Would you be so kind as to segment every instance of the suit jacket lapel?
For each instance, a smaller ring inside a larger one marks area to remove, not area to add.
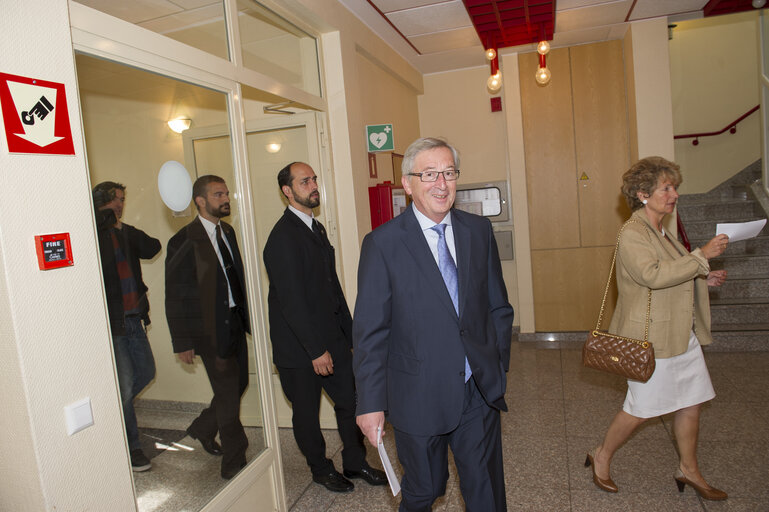
[[[427,280],[430,286],[436,293],[443,305],[457,318],[453,303],[449,294],[442,276],[420,226],[412,210],[413,206],[400,215],[404,217],[402,241],[407,251],[410,253],[421,273]]]
[[[294,213],[287,207],[284,212],[284,215],[287,219],[297,230],[300,234],[300,236],[304,237],[321,246],[323,246],[322,242],[316,234]]]
[[[471,233],[469,227],[462,222],[458,215],[452,214],[452,228],[454,239],[457,263],[459,308],[460,313],[465,310],[465,301],[467,298],[467,293],[463,293],[468,289],[469,282],[471,250]]]

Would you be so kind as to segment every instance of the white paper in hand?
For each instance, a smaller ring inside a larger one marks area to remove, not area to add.
[[[379,455],[393,495],[396,496],[400,491],[400,485],[389,458],[381,439],[382,428],[377,428],[377,446]]]
[[[764,227],[767,221],[765,218],[760,220],[740,223],[721,223],[717,224],[716,235],[722,234],[728,234],[730,243],[755,237]]]

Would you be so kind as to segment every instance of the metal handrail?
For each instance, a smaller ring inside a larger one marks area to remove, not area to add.
[[[761,105],[756,105],[734,121],[728,124],[722,129],[718,131],[688,134],[676,135],[675,134],[674,139],[694,138],[692,144],[696,147],[699,143],[699,138],[703,137],[719,135],[728,130],[733,134],[736,133],[736,125],[743,120],[759,109]]]

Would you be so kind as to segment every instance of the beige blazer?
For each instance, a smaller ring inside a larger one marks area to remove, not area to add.
[[[621,233],[616,262],[616,277],[619,294],[616,308],[609,328],[609,332],[636,339],[643,339],[646,319],[648,289],[652,289],[652,297],[648,339],[653,345],[656,358],[669,358],[683,353],[687,350],[690,331],[693,327],[701,346],[712,343],[710,328],[711,317],[706,277],[710,270],[708,262],[699,247],[690,253],[673,237],[669,237],[672,245],[650,223],[643,210],[639,209],[634,212]]]

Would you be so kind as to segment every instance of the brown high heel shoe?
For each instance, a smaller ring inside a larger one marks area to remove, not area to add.
[[[600,478],[596,473],[594,458],[597,448],[593,448],[587,455],[585,463],[585,467],[592,466],[593,481],[597,487],[607,492],[616,493],[618,492],[618,488],[611,478],[605,479]]]
[[[706,488],[694,483],[685,476],[680,468],[676,472],[675,479],[679,492],[683,492],[684,488],[686,484],[690,485],[696,492],[701,497],[706,500],[719,501],[727,499],[728,495],[723,491],[709,486]]]

